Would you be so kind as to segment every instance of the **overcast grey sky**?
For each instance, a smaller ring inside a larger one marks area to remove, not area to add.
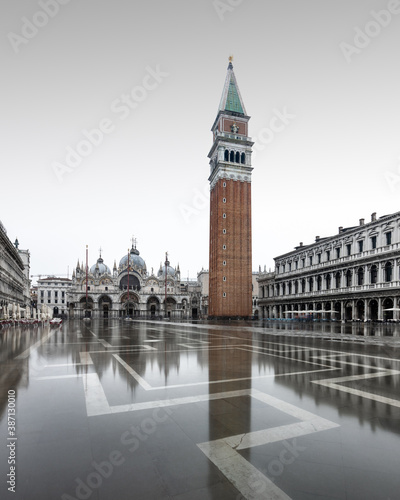
[[[17,236],[22,247],[31,249],[31,274],[67,274],[84,255],[88,243],[91,265],[97,260],[99,246],[108,267],[125,254],[134,235],[149,271],[157,268],[168,250],[172,266],[179,262],[183,276],[194,276],[203,267],[208,269],[209,215],[207,178],[209,174],[208,153],[212,143],[211,127],[217,113],[230,53],[234,55],[234,69],[250,120],[250,134],[255,141],[253,166],[253,270],[261,266],[273,267],[273,257],[291,250],[296,244],[336,233],[338,226],[353,226],[376,211],[379,216],[400,210],[400,94],[399,90],[400,0],[145,0],[16,0],[1,4],[2,113],[1,120],[2,153],[0,217],[12,242]],[[91,132],[91,147],[84,134],[100,127],[102,134]],[[71,150],[82,152],[80,160]],[[130,104],[122,102],[130,94]]]

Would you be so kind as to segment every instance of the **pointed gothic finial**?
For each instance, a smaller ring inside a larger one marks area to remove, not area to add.
[[[228,69],[233,69],[233,55],[230,55],[229,58],[229,62]]]
[[[102,256],[102,249],[100,246],[99,251],[100,259]]]

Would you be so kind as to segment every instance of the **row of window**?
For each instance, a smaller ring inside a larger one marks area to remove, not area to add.
[[[54,296],[56,299],[59,295],[57,290],[56,290],[52,292],[54,292]],[[49,289],[49,291],[47,291],[47,297],[50,298],[52,293]],[[41,298],[44,298],[44,292],[42,289],[40,293]],[[62,298],[66,297],[65,296],[65,292],[63,290],[61,293]]]
[[[244,152],[241,153],[236,151],[230,151],[226,149],[225,152],[224,157],[225,161],[233,163],[238,163],[245,164],[246,157]]]
[[[325,254],[325,258],[324,262],[328,262],[332,259],[332,255],[336,260],[342,257],[342,247],[338,247],[334,249],[333,255],[332,254],[331,250],[327,250]],[[315,256],[308,256],[308,265],[311,266],[315,264],[322,264],[322,253],[320,253]],[[277,273],[291,272],[293,269],[292,263],[288,263],[287,266],[283,263],[281,266],[277,266]],[[302,258],[300,261],[294,261],[294,270],[299,269],[299,262],[301,263],[301,268],[307,267],[307,263],[306,258]],[[370,239],[370,249],[372,250],[377,248],[377,236],[372,236]],[[386,232],[385,235],[385,239],[386,245],[392,245],[392,232]],[[364,240],[360,240],[356,242],[357,246],[358,253],[364,252]],[[347,244],[345,247],[345,256],[352,256],[352,244]]]
[[[49,298],[47,301],[48,304],[51,304],[52,302]],[[56,304],[58,304],[58,299],[55,299],[54,302]],[[40,301],[43,305],[44,302],[44,299],[40,299],[42,300]],[[64,304],[65,302],[65,300],[61,300],[61,303]]]
[[[316,277],[305,278],[292,282],[266,286],[261,288],[261,297],[268,297],[278,295],[289,295],[314,291],[314,286],[317,291],[323,290],[323,282],[326,290],[332,289],[332,283],[336,289],[341,288],[344,276],[345,287],[353,286],[353,273],[355,278],[357,287],[365,284],[365,269],[361,267],[354,272],[349,269],[343,276],[343,272],[337,271],[332,278],[331,272],[325,275],[319,275]],[[393,266],[391,262],[387,262],[383,269],[383,281],[387,283],[393,281]],[[378,282],[378,265],[372,265],[369,272],[369,284],[375,284]],[[308,283],[308,290],[306,286]]]

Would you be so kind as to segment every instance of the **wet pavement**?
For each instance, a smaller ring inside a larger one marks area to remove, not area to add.
[[[400,498],[400,342],[398,325],[274,322],[213,324],[110,320],[88,322],[77,321],[65,322],[60,328],[40,327],[11,327],[0,331],[0,498],[53,500],[94,499],[106,500],[299,499],[396,500]]]

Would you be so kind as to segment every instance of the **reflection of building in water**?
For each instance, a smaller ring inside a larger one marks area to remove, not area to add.
[[[100,255],[96,263],[89,268],[87,274],[83,263],[78,264],[73,273],[72,286],[69,295],[69,314],[71,318],[79,318],[88,315],[96,318],[111,318],[127,316],[167,317],[184,319],[195,318],[201,315],[201,285],[197,282],[182,281],[179,265],[175,268],[171,266],[167,256],[164,264],[160,264],[159,272],[148,272],[146,264],[135,244],[131,250],[120,259],[118,267],[115,261],[112,272]]]
[[[319,348],[320,341],[316,339],[308,339],[308,348],[301,339],[291,339],[291,345],[263,342],[263,346],[269,349],[267,354],[255,353],[254,358],[259,367],[260,372],[267,366],[273,365],[276,376],[274,380],[275,384],[284,385],[294,391],[303,399],[307,396],[313,398],[317,406],[328,405],[334,408],[335,415],[349,416],[353,415],[357,417],[360,423],[369,423],[372,429],[384,425],[385,429],[393,432],[400,433],[396,418],[390,418],[397,415],[399,409],[387,404],[382,404],[376,400],[356,395],[340,390],[313,383],[311,381],[348,376],[360,376],[359,380],[342,382],[344,390],[349,387],[375,395],[397,400],[400,383],[399,375],[392,374],[370,378],[366,381],[361,379],[364,373],[378,373],[382,370],[389,370],[394,367],[387,360],[376,357],[367,357],[351,352],[352,346],[348,344],[349,353],[332,353],[328,361],[325,357],[331,353],[325,349]],[[337,370],[316,372],[325,367],[337,367]],[[315,368],[316,374],[310,373]]]
[[[0,221],[0,318],[2,317],[3,311],[3,306],[7,307],[10,315],[12,314],[12,305],[19,305],[22,309],[21,313],[23,317],[30,317],[30,280],[29,276],[30,268],[30,254],[28,250],[20,250],[18,239],[12,244],[2,223]]]
[[[0,420],[7,407],[7,390],[15,390],[18,394],[18,389],[28,387],[29,383],[29,358],[15,359],[21,354],[29,348],[32,342],[34,343],[39,337],[38,328],[28,330],[19,326],[5,329],[1,331],[0,340],[0,364],[1,368],[0,373]]]
[[[398,320],[400,316],[400,212],[378,218],[372,213],[371,222],[366,224],[361,218],[359,226],[346,228],[340,227],[337,235],[323,238],[317,236],[315,243],[304,246],[302,242],[295,250],[275,258],[275,272],[259,274],[259,303],[263,318],[309,318],[370,321]]]
[[[239,390],[251,389],[252,385],[252,334],[238,329],[231,337],[229,330],[215,329],[210,325],[208,338],[202,337],[203,341],[207,339],[209,343],[208,355],[209,394]],[[216,439],[220,432],[219,424],[226,425],[232,434],[246,433],[254,430],[251,426],[252,414],[251,407],[253,399],[249,396],[242,396],[238,398],[229,398],[209,401],[209,440]],[[240,411],[240,416],[235,422],[229,414],[236,410]]]

